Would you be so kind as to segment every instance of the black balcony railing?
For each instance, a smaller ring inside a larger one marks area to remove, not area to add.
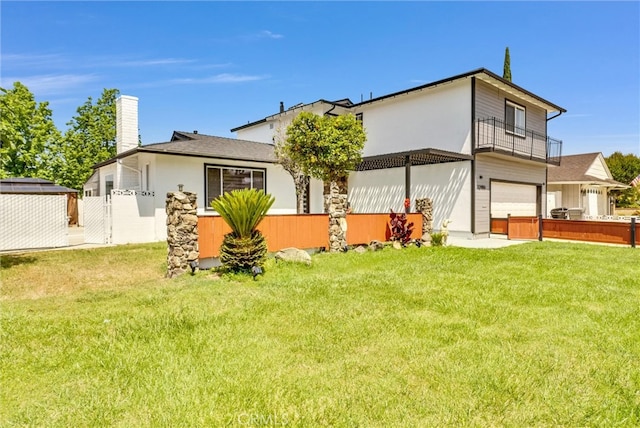
[[[543,134],[527,129],[520,128],[496,118],[478,119],[475,127],[476,131],[474,152],[494,151],[523,158],[545,162],[549,164],[559,165],[561,157],[562,141],[554,139]]]

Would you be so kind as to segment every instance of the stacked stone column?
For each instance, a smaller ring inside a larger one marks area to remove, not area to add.
[[[168,245],[167,264],[167,277],[172,278],[186,272],[191,270],[191,262],[197,262],[199,258],[198,239],[198,233],[197,200],[196,193],[177,191],[167,193],[166,205],[167,223],[167,241]]]
[[[325,201],[325,206],[329,214],[329,250],[332,252],[342,251],[347,244],[346,240],[347,226],[346,218],[347,206],[347,193],[345,192],[346,186],[342,186],[336,182],[331,182],[329,186],[329,194]]]
[[[416,210],[422,214],[422,232],[423,236],[426,234],[431,234],[433,231],[433,204],[431,198],[426,198],[422,199],[416,199],[415,204]]]

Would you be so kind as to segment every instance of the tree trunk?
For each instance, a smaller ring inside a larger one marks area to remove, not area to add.
[[[298,174],[293,177],[294,178],[294,182],[296,194],[296,198],[297,214],[305,214],[304,201],[304,197],[307,190],[307,187],[309,183],[309,177],[303,174]]]

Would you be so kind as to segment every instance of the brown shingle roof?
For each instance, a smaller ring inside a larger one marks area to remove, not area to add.
[[[171,141],[140,146],[119,154],[115,157],[92,166],[94,169],[114,162],[119,159],[141,152],[185,156],[190,156],[223,159],[276,163],[276,158],[273,145],[251,141],[193,133],[174,131]]]
[[[626,186],[610,178],[605,179],[592,176],[587,174],[590,167],[599,157],[601,153],[592,153],[573,155],[568,155],[562,156],[560,166],[549,166],[547,179],[548,183],[591,183],[603,185],[608,184],[612,186]]]
[[[196,156],[238,160],[242,160],[264,162],[275,162],[274,145],[244,140],[214,136],[196,133],[191,133],[175,131],[170,142],[152,144],[139,147],[138,152],[146,152]]]

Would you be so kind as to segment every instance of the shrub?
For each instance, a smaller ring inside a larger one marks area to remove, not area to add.
[[[444,242],[444,235],[440,232],[435,232],[431,234],[431,245],[435,247],[436,246],[443,246]]]
[[[407,223],[407,217],[405,213],[396,213],[392,210],[390,210],[390,225],[391,235],[390,239],[393,241],[399,241],[404,247],[411,239],[411,235],[413,231],[414,222]]]
[[[220,251],[220,260],[223,266],[231,271],[243,271],[250,272],[253,267],[262,267],[266,258],[267,250],[266,240],[257,227],[275,200],[272,196],[255,189],[243,189],[232,191],[224,194],[211,202],[212,206],[232,229],[231,233],[225,235]]]

